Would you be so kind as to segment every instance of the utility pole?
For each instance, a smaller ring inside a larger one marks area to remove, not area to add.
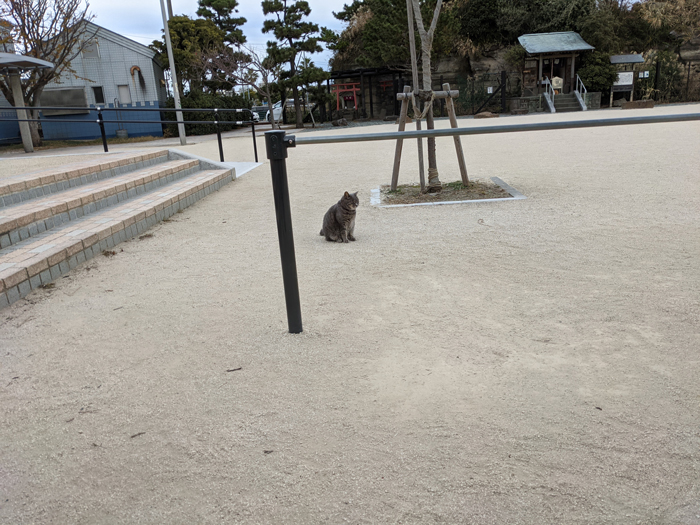
[[[169,61],[173,91],[174,101],[176,109],[181,109],[179,87],[176,74],[174,58],[169,30],[168,21],[165,7],[164,0],[160,0],[163,21],[167,52],[169,57]],[[184,123],[182,123],[183,119],[183,113],[180,111],[176,111],[176,118],[178,122],[178,131],[181,145],[186,145],[186,137]]]

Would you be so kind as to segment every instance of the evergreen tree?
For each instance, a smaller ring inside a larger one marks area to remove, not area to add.
[[[219,29],[225,33],[224,41],[230,44],[238,46],[246,42],[246,38],[240,26],[246,23],[246,18],[231,16],[238,12],[238,0],[199,0],[199,8],[197,11],[197,15],[203,18],[213,21]]]
[[[289,0],[262,0],[262,6],[264,15],[273,15],[273,18],[264,20],[263,33],[273,33],[276,41],[268,41],[267,46],[268,54],[275,63],[288,64],[288,69],[281,74],[281,82],[292,90],[296,115],[296,127],[303,128],[303,114],[299,92],[299,86],[303,84],[303,80],[298,74],[300,54],[321,52],[319,29],[317,24],[302,20],[312,12],[308,2],[301,0],[293,2]]]
[[[213,49],[219,49],[223,46],[224,32],[217,27],[213,21],[205,19],[193,19],[185,15],[171,17],[169,27],[176,70],[182,87],[186,83],[191,91],[201,90],[203,82],[198,61],[198,56]],[[158,53],[157,58],[163,64],[169,64],[164,35],[162,40],[153,41],[150,47]]]

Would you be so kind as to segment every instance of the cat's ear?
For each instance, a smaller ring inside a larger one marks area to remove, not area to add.
[[[358,192],[356,192],[353,194],[356,198],[358,193]]]
[[[349,193],[346,191],[345,190],[344,197],[349,197]]]

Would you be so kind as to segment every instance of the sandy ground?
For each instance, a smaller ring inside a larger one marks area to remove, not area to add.
[[[700,122],[689,123],[478,136],[463,139],[471,178],[499,177],[529,197],[521,201],[381,210],[368,205],[370,190],[390,180],[393,142],[298,147],[289,152],[288,165],[305,333],[287,334],[270,174],[266,164],[153,230],[154,238],[124,243],[116,257],[93,260],[56,284],[0,312],[0,523],[418,523],[533,524],[589,523],[700,524],[700,265]],[[360,192],[355,244],[326,243],[318,234],[323,213],[346,190]],[[438,141],[442,180],[459,179],[451,138]],[[417,181],[414,146],[405,146],[401,183]],[[226,145],[233,160],[252,161],[249,143],[233,138]],[[520,117],[531,120],[618,117],[620,112],[586,114]],[[188,146],[193,153],[216,156],[215,143]],[[654,109],[658,112],[700,112],[698,105]],[[500,120],[462,122],[478,126],[504,123]]]

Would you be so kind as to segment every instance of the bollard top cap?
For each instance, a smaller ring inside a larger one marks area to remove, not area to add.
[[[284,130],[265,131],[265,135],[267,154],[267,158],[271,160],[281,160],[287,158],[287,148],[296,146],[296,141],[294,135],[287,135]]]

